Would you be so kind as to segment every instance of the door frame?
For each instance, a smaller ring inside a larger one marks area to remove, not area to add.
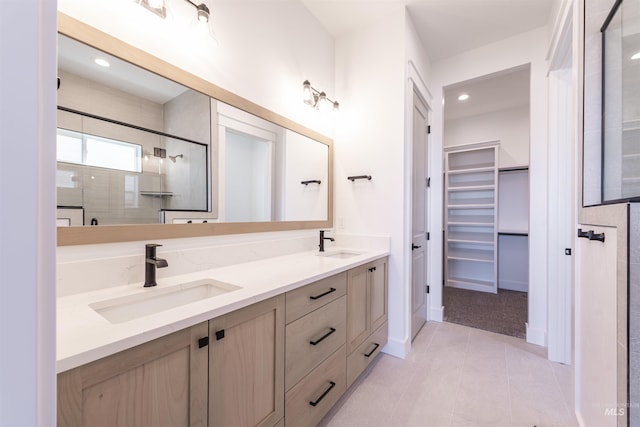
[[[576,159],[576,144],[577,132],[573,119],[576,115],[577,104],[573,78],[576,62],[573,56],[573,7],[570,3],[563,12],[554,33],[554,38],[550,50],[550,62],[547,74],[549,93],[548,115],[549,119],[548,146],[548,200],[547,259],[548,266],[547,275],[548,292],[547,323],[547,339],[548,359],[565,364],[572,364],[572,343],[573,339],[572,322],[572,306],[575,259],[565,254],[564,249],[575,250],[573,234],[577,220]],[[556,286],[550,284],[561,284]]]

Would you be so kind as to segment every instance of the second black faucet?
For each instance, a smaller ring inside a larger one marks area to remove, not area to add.
[[[320,230],[319,243],[319,250],[320,252],[324,252],[324,244],[325,240],[328,240],[333,242],[336,240],[333,238],[329,237],[325,237],[324,232],[325,234],[325,230]]]

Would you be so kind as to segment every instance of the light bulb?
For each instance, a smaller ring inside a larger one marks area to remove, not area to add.
[[[306,79],[303,83],[303,102],[309,105],[313,105],[314,102],[313,98],[313,94],[311,89],[310,82]]]
[[[635,53],[635,54],[631,56],[631,60],[636,60],[640,59],[640,52],[639,52]]]
[[[465,93],[460,95],[459,95],[457,99],[460,101],[464,101],[468,100],[470,96],[468,96],[470,95]]]

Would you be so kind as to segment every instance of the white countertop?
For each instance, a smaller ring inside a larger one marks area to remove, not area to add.
[[[360,254],[344,259],[319,256],[317,251],[299,253],[175,276],[159,280],[158,287],[144,288],[142,283],[114,287],[57,298],[57,373],[62,372],[166,335],[288,291],[388,255],[389,250],[368,250],[332,247],[327,254],[343,251],[354,251]],[[242,287],[237,290],[125,322],[113,324],[91,308],[90,304],[114,298],[147,292],[182,283],[191,282],[202,279],[211,279]]]

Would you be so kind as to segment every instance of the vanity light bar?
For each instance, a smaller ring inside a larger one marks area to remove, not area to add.
[[[316,109],[320,109],[324,110],[329,108],[332,106],[334,111],[339,110],[339,104],[337,101],[333,101],[327,97],[325,91],[319,91],[311,86],[310,82],[306,79],[303,83],[303,102],[308,105]]]

